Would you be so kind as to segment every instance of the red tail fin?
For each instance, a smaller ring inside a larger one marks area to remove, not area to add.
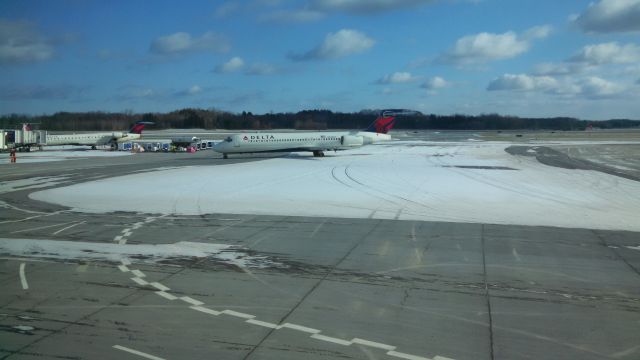
[[[141,134],[146,124],[147,125],[152,124],[154,123],[144,121],[140,121],[138,122],[137,122],[130,128],[129,133],[137,134]]]

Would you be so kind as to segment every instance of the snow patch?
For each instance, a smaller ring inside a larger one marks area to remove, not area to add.
[[[53,186],[57,185],[65,181],[70,177],[67,175],[60,175],[62,176],[42,177],[36,177],[12,181],[4,181],[0,182],[0,194],[28,189],[34,189]]]
[[[266,257],[248,254],[246,249],[234,245],[190,242],[179,242],[171,244],[149,245],[151,244],[123,245],[108,243],[80,242],[33,239],[18,239],[0,238],[0,254],[5,256],[22,257],[31,257],[61,260],[122,262],[123,260],[132,262],[155,263],[168,260],[191,258],[210,258],[214,260],[244,268],[261,268],[281,266]]]
[[[553,168],[539,163],[535,159],[511,156],[504,150],[512,143],[498,142],[461,142],[439,143],[419,141],[396,141],[337,153],[328,152],[325,158],[315,158],[303,153],[275,159],[218,166],[194,166],[115,177],[32,193],[30,198],[62,205],[86,212],[104,212],[121,211],[195,215],[210,213],[390,219],[527,225],[640,231],[637,215],[640,211],[640,183],[594,171]],[[483,168],[513,168],[519,171],[496,171]]]

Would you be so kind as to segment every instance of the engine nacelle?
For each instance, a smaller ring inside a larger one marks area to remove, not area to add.
[[[363,137],[359,136],[348,135],[344,135],[342,136],[341,137],[341,145],[343,146],[352,147],[356,147],[364,145],[364,141]]]

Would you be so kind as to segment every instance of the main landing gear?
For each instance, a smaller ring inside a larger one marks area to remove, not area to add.
[[[313,151],[313,156],[316,157],[324,157],[325,155],[323,151]]]
[[[224,153],[223,155],[223,159],[228,159],[228,154]]]

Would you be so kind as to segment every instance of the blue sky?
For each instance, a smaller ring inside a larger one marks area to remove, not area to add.
[[[319,108],[347,112],[373,108],[400,107],[438,114],[464,113],[469,114],[492,113],[532,117],[570,116],[588,119],[640,118],[640,0],[555,1],[537,0],[261,0],[230,1],[106,1],[68,0],[64,1],[8,1],[0,3],[0,114],[15,113],[38,114],[62,111],[110,111],[163,112],[187,107],[214,108],[236,112],[285,112]]]

